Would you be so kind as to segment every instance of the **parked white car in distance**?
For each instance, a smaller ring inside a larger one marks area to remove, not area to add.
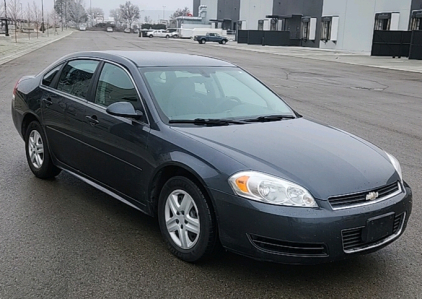
[[[161,29],[163,30],[154,30],[147,33],[147,35],[149,38],[158,37],[168,38],[173,37],[177,37],[177,32],[169,32],[165,30]]]

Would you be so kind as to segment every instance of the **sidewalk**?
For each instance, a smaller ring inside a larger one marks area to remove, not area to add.
[[[28,38],[28,34],[24,33],[18,33],[17,44],[15,41],[15,37],[13,32],[9,37],[0,36],[0,65],[1,65],[19,57],[41,48],[49,44],[68,36],[74,32],[72,30],[68,30],[64,31],[58,30],[56,33],[52,31],[50,31],[47,36],[47,32],[38,34],[38,39],[35,33],[32,33],[30,39]]]

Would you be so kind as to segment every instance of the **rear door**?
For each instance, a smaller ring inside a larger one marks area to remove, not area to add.
[[[42,98],[42,105],[41,112],[50,148],[54,158],[76,170],[80,170],[85,158],[81,154],[81,132],[85,114],[85,106],[87,102],[86,98],[91,84],[94,73],[99,63],[97,60],[77,59],[69,61],[61,68],[61,72],[53,82],[48,83],[48,73],[44,79],[43,86],[44,92]]]
[[[143,172],[150,165],[148,161],[147,143],[150,130],[146,117],[139,120],[109,115],[106,111],[107,107],[116,102],[130,102],[136,110],[145,112],[139,93],[129,72],[119,65],[111,63],[104,63],[97,83],[94,101],[87,104],[83,124],[83,138],[84,142],[83,155],[90,158],[82,169],[83,173],[108,188],[142,202],[145,197],[147,183]]]

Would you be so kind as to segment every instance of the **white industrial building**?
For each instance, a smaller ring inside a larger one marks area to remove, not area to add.
[[[295,45],[332,49],[369,52],[371,49],[374,30],[422,30],[422,0],[194,0],[194,10],[200,5],[207,5],[209,19],[221,20],[231,15],[232,28],[243,30],[281,30],[290,31],[292,40],[296,40]]]

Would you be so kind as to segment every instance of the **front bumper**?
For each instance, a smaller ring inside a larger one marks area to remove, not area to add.
[[[356,254],[367,253],[377,251],[397,239],[404,231],[412,209],[412,191],[406,183],[403,192],[389,199],[370,205],[341,210],[333,210],[326,201],[318,201],[320,209],[286,207],[270,205],[211,190],[215,205],[218,220],[220,239],[223,246],[229,250],[255,259],[290,264],[315,264],[340,260]],[[370,226],[385,226],[384,222],[393,226],[387,234],[380,235],[378,227],[371,228],[378,233],[378,238],[374,239],[367,238],[367,233]]]

